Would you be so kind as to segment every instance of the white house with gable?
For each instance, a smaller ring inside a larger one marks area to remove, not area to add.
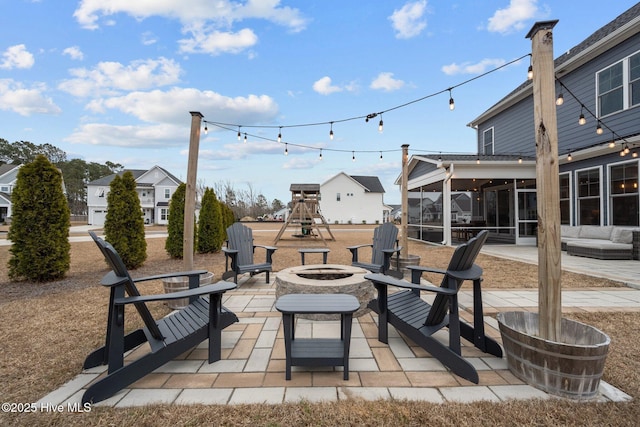
[[[345,173],[341,172],[320,185],[320,191],[321,195],[320,208],[323,216],[328,223],[345,223],[359,224],[363,223],[372,224],[387,222],[392,208],[384,204],[383,196],[385,191],[379,179],[374,176],[351,176]]]
[[[12,213],[12,209],[11,194],[16,183],[18,171],[21,165],[2,164],[4,165],[0,165],[0,224],[5,222],[9,218],[10,220]]]
[[[177,187],[182,183],[179,179],[161,167],[155,166],[148,170],[129,170],[133,175],[136,182],[136,189],[140,200],[145,225],[156,224],[164,225],[168,223],[168,213],[169,202]],[[88,225],[104,225],[107,211],[107,195],[109,191],[111,181],[115,178],[116,173],[93,181],[87,184]],[[117,173],[123,175],[127,170]]]

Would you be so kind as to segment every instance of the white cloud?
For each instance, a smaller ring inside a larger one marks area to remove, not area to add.
[[[252,155],[265,154],[273,154],[282,155],[284,148],[283,144],[271,141],[252,141],[250,137],[248,143],[240,143],[236,142],[225,144],[218,150],[204,149],[199,149],[199,158],[209,160],[238,160],[245,159]],[[223,133],[221,139],[235,140],[235,135],[229,131],[227,139]],[[189,150],[183,150],[181,154],[187,155]],[[207,143],[202,141],[201,148]]]
[[[498,9],[493,16],[489,18],[488,29],[490,32],[507,33],[513,31],[518,31],[523,29],[525,25],[525,21],[529,20],[535,17],[538,11],[537,4],[537,0],[510,0],[509,6],[503,9]]]
[[[177,83],[182,72],[180,65],[173,60],[162,57],[156,60],[151,59],[134,61],[126,66],[118,62],[102,62],[92,69],[82,68],[71,69],[70,73],[76,78],[66,80],[59,84],[58,88],[79,97],[104,94],[115,94],[119,91],[137,90]]]
[[[313,90],[320,94],[324,95],[328,95],[336,92],[340,92],[344,91],[353,92],[358,90],[358,86],[356,82],[351,82],[342,86],[332,85],[332,80],[329,76],[325,76],[313,83]]]
[[[245,97],[227,97],[212,91],[203,91],[191,88],[173,88],[167,91],[155,90],[147,92],[136,91],[120,97],[115,97],[91,101],[88,107],[90,110],[98,112],[108,109],[115,109],[147,122],[159,122],[184,123],[186,114],[190,111],[199,111],[213,120],[222,122],[247,123],[263,122],[271,120],[278,115],[278,107],[274,100],[268,96],[249,95]]]
[[[181,146],[185,144],[185,131],[184,127],[171,124],[137,125],[114,125],[98,123],[88,123],[82,125],[69,136],[65,140],[72,143],[133,148],[160,148],[174,146]]]
[[[155,36],[152,32],[148,31],[145,31],[142,35],[141,39],[142,43],[142,44],[146,46],[156,44],[157,40]]]
[[[381,72],[371,83],[370,88],[376,90],[392,91],[397,90],[401,88],[405,85],[405,81],[400,80],[392,78],[394,74],[390,72]]]
[[[190,38],[179,41],[181,51],[192,53],[207,53],[215,55],[223,53],[238,53],[257,43],[257,37],[252,30],[246,28],[239,31],[231,30],[235,24],[242,21],[260,19],[286,27],[292,32],[300,32],[306,28],[308,21],[298,9],[280,5],[280,0],[248,0],[243,2],[228,0],[184,0],[180,1],[162,0],[82,0],[73,15],[80,25],[87,29],[97,29],[101,25],[113,25],[113,19],[99,19],[119,14],[126,14],[140,20],[154,16],[181,21],[183,34],[192,34]],[[143,44],[155,42],[153,38],[143,37]]]
[[[34,60],[33,54],[26,50],[26,47],[23,43],[18,45],[11,46],[2,53],[2,60],[0,63],[0,69],[11,69],[16,68],[27,69],[32,67],[35,61]]]
[[[293,170],[307,170],[312,168],[316,165],[322,161],[317,157],[311,158],[292,155],[289,155],[287,161],[282,165],[282,169]]]
[[[427,4],[426,0],[417,1],[406,3],[402,8],[394,10],[393,14],[387,18],[392,22],[392,26],[396,33],[396,38],[402,39],[406,39],[414,37],[420,34],[425,29],[427,24],[424,15],[426,11]]]
[[[0,79],[0,110],[13,111],[23,116],[30,116],[34,114],[59,114],[61,110],[53,101],[50,97],[46,97],[43,93],[47,90],[45,84],[37,84],[30,88],[25,88],[22,84],[10,79]]]
[[[253,46],[257,43],[258,38],[252,30],[245,28],[236,33],[230,32],[223,32],[215,30],[208,32],[205,30],[197,29],[192,31],[192,38],[179,40],[180,48],[180,52],[187,53],[207,53],[215,56],[224,53],[239,53],[248,48]]]
[[[83,53],[78,46],[73,46],[71,47],[65,48],[63,51],[63,55],[68,55],[71,59],[78,60],[83,60],[84,56]]]
[[[486,58],[477,63],[465,62],[461,64],[452,63],[452,64],[442,66],[441,70],[447,75],[470,74],[481,74],[491,69],[504,65],[507,62],[503,59],[494,58],[496,59]]]

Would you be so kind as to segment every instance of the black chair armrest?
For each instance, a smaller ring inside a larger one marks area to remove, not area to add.
[[[447,271],[447,275],[453,278],[461,280],[476,280],[481,278],[483,273],[482,268],[475,264],[473,264],[472,267],[466,270],[456,271]]]
[[[130,297],[116,298],[114,302],[119,305],[160,301],[192,297],[193,296],[209,295],[219,293],[223,293],[229,290],[235,289],[237,286],[235,283],[223,281],[216,282],[217,283],[191,289],[169,293]]]
[[[448,272],[445,270],[423,266],[414,265],[406,267],[411,271],[411,282],[415,284],[419,284],[421,279],[422,273],[428,272],[433,273],[445,275]]]
[[[373,247],[373,244],[363,244],[359,245],[356,245],[347,247],[347,249],[351,251],[352,255],[352,263],[354,263],[358,262],[358,250],[359,248],[368,247]]]
[[[193,270],[195,271],[190,271],[171,273],[163,274],[132,279],[134,283],[147,281],[154,280],[159,280],[167,278],[178,277],[182,277],[199,276],[208,272],[205,270]],[[126,277],[117,276],[112,270],[102,278],[101,283],[104,286],[109,287],[116,286],[128,282],[129,279]]]
[[[447,295],[453,295],[457,293],[457,289],[451,289],[433,286],[417,284],[412,283],[401,279],[397,279],[391,276],[377,273],[373,274],[367,274],[363,277],[375,283],[390,286],[394,286],[407,289],[424,291]]]

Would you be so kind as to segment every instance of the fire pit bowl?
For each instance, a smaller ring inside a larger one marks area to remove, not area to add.
[[[305,265],[287,268],[280,271],[276,274],[276,298],[288,294],[335,294],[340,293],[354,295],[360,303],[360,308],[354,313],[354,317],[362,316],[368,312],[367,303],[374,298],[375,289],[369,280],[364,279],[364,275],[369,272],[365,269],[351,266],[332,264],[320,264],[316,265]],[[297,317],[313,320],[339,320],[339,315],[313,314],[309,315],[298,315]]]

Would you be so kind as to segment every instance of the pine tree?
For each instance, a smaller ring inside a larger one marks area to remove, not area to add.
[[[217,252],[221,249],[224,238],[223,227],[223,221],[221,208],[214,191],[210,188],[206,188],[202,199],[198,225],[198,241],[197,248],[199,253],[212,253]]]
[[[63,278],[70,267],[70,245],[69,240],[70,212],[63,190],[61,174],[45,156],[39,154],[33,162],[25,165],[18,171],[16,185],[12,193],[13,213],[8,238],[12,243],[10,250],[11,256],[8,263],[10,278],[18,280],[24,279],[37,282],[45,282]]]
[[[105,239],[113,245],[120,255],[127,268],[134,269],[141,266],[146,259],[147,255],[146,251],[147,245],[145,238],[144,221],[139,197],[136,191],[136,183],[132,173],[128,171],[121,176],[116,175],[110,185],[110,190],[107,196],[107,212],[104,227]]]
[[[171,198],[169,205],[168,232],[168,236],[165,243],[165,248],[168,254],[174,258],[183,258],[184,236],[184,214],[186,191],[186,184],[182,183],[177,188]]]

